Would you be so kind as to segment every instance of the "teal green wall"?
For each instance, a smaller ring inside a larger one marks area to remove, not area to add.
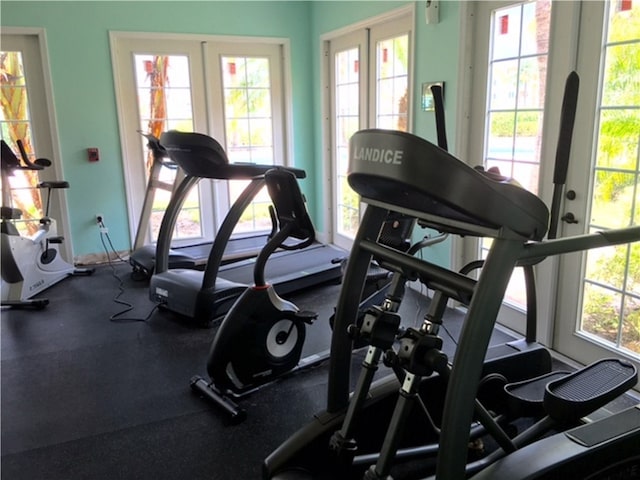
[[[319,35],[405,5],[405,1],[336,1],[322,2],[306,1],[206,2],[202,1],[116,2],[1,1],[1,26],[43,27],[46,32],[64,174],[72,187],[67,191],[74,255],[81,256],[104,251],[93,219],[96,211],[104,214],[116,250],[125,250],[130,248],[122,163],[108,33],[112,30],[119,31],[190,33],[210,35],[244,35],[289,38],[291,47],[294,163],[308,171],[309,179],[304,181],[303,188],[309,199],[311,213],[321,231],[320,209],[313,206],[322,205],[320,96],[321,88],[320,80]],[[453,138],[458,49],[458,2],[441,2],[441,24],[427,26],[424,21],[424,2],[416,2],[416,29],[414,121],[416,133],[435,140],[433,115],[420,110],[419,92],[423,81],[442,80],[447,82],[446,106],[450,138]],[[86,147],[100,147],[102,161],[90,164],[86,159]]]
[[[1,26],[42,27],[46,31],[64,173],[71,186],[67,193],[74,253],[78,256],[104,251],[93,219],[97,211],[104,214],[114,246],[120,251],[130,248],[125,192],[109,41],[109,30],[126,31],[186,33],[225,35],[249,35],[267,37],[285,37],[291,39],[293,90],[294,160],[299,167],[312,169],[313,117],[309,100],[312,95],[312,82],[310,77],[309,24],[308,5],[304,2],[93,2],[20,2],[2,1],[1,6]],[[86,158],[86,147],[100,147],[101,162],[89,163]],[[304,187],[310,199],[316,197],[313,184],[307,181]]]
[[[422,111],[421,102],[422,82],[445,81],[444,98],[446,126],[449,150],[455,153],[455,143],[456,133],[455,124],[458,101],[459,58],[462,53],[460,43],[460,2],[454,1],[440,1],[440,20],[438,24],[427,25],[425,19],[424,2],[418,2],[416,9],[416,41],[414,107],[414,133],[437,143],[435,120],[433,112]],[[432,261],[448,267],[451,260],[451,243],[447,241],[429,248],[424,254]]]

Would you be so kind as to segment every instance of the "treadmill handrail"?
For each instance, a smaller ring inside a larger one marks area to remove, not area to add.
[[[305,170],[296,168],[248,163],[229,163],[225,152],[215,139],[203,134],[171,131],[162,134],[160,141],[170,157],[186,174],[174,191],[161,222],[156,248],[155,275],[165,272],[169,269],[169,255],[174,227],[183,204],[189,192],[201,178],[207,178],[225,180],[237,179],[252,180],[234,203],[225,217],[216,236],[209,255],[203,279],[202,289],[214,288],[225,248],[241,215],[265,183],[264,174],[271,169],[283,169],[291,172],[298,178],[306,178]],[[199,162],[194,160],[202,155],[194,151],[195,146],[212,149],[210,161]]]
[[[286,167],[270,164],[259,164],[247,162],[230,163],[224,149],[215,139],[207,135],[195,132],[166,131],[161,135],[160,142],[172,160],[189,176],[222,180],[239,179],[250,179],[257,176],[262,176],[269,170],[273,168],[283,168],[289,170],[298,178],[306,178],[305,170],[292,167]]]
[[[163,216],[158,234],[156,247],[154,275],[165,272],[169,269],[169,251],[171,247],[172,235],[179,214],[183,204],[190,190],[200,179],[199,177],[185,176],[175,190],[167,207]]]
[[[262,175],[261,177],[253,178],[249,184],[243,191],[228,211],[215,237],[207,262],[203,278],[203,289],[213,288],[216,282],[224,253],[234,229],[243,213],[258,193],[265,186],[265,179]]]

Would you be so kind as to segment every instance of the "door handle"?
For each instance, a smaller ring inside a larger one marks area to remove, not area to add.
[[[577,224],[578,222],[578,220],[577,220],[572,212],[568,212],[563,216],[560,219],[567,223],[572,224]]]

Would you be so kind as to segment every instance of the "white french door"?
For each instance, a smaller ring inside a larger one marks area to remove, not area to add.
[[[640,55],[640,2],[632,0],[569,2],[540,0],[528,2],[473,2],[475,23],[473,92],[485,92],[472,101],[466,159],[481,159],[485,166],[495,166],[550,203],[554,163],[564,82],[570,71],[576,70],[581,79],[577,116],[565,197],[562,209],[559,237],[635,225],[640,217],[638,200],[639,124],[638,72]],[[539,314],[542,332],[538,337],[559,352],[581,363],[587,363],[607,355],[624,356],[637,362],[640,357],[640,313],[638,280],[640,276],[640,247],[637,243],[548,259],[536,267]],[[499,321],[516,330],[524,332],[525,295],[522,275],[516,272],[512,280]],[[465,253],[467,260],[481,254],[476,243],[467,242]]]
[[[363,128],[379,128],[409,131],[410,119],[412,36],[412,16],[406,10],[395,14],[390,18],[372,20],[371,24],[355,26],[351,31],[325,38],[329,92],[325,99],[328,105],[327,143],[331,145],[330,160],[331,196],[331,241],[344,249],[350,248],[358,228],[361,214],[359,197],[347,184],[348,154],[348,142],[353,133]]]
[[[206,104],[204,95],[203,66],[200,44],[189,40],[160,41],[141,37],[131,38],[112,35],[112,56],[119,109],[119,117],[130,226],[133,239],[136,235],[149,174],[151,157],[147,147],[147,141],[139,132],[159,137],[163,131],[171,130],[207,132]],[[214,231],[212,215],[206,215],[201,206],[211,202],[211,193],[206,181],[190,194],[186,201],[173,240],[173,244],[202,241],[213,236]],[[171,188],[157,190],[153,199],[149,224],[144,243],[155,242],[164,210],[170,199]],[[162,167],[160,174],[160,180],[169,185],[174,182],[176,170]]]
[[[267,164],[285,164],[287,159],[283,70],[283,44],[250,40],[231,42],[208,37],[200,39],[187,36],[169,40],[151,35],[114,33],[112,37],[113,59],[121,129],[132,239],[135,235],[148,179],[149,165],[145,139],[138,132],[152,133],[156,136],[167,130],[193,131],[210,135],[223,145],[230,162],[247,162]],[[230,206],[244,188],[246,181],[206,181],[200,182],[185,201],[174,231],[172,245],[178,246],[212,241]],[[271,226],[268,211],[269,198],[265,191],[260,194],[242,217],[234,233],[250,235],[254,232],[268,231]],[[147,236],[148,242],[155,241],[164,210],[170,198],[171,189],[156,191]],[[171,184],[175,177],[175,169],[164,168],[161,177],[165,184]]]
[[[21,140],[30,159],[43,158],[50,159],[53,165],[34,174],[33,179],[29,179],[24,172],[17,172],[10,179],[12,192],[3,192],[3,199],[13,197],[12,204],[23,211],[23,222],[18,227],[22,234],[31,234],[38,229],[38,221],[44,214],[46,196],[32,186],[38,182],[60,180],[64,179],[63,170],[58,153],[56,126],[49,121],[55,117],[52,111],[52,92],[48,69],[47,54],[43,31],[5,27],[0,38],[1,48],[0,57],[1,69],[3,73],[0,86],[2,90],[3,106],[0,110],[0,120],[1,136],[19,158],[20,154],[16,144],[17,140]],[[65,190],[57,190],[52,194],[49,215],[57,221],[58,234],[71,239]],[[60,245],[63,256],[69,262],[73,261],[71,244],[70,240]]]
[[[362,59],[367,57],[367,36],[365,30],[361,30],[332,40],[330,51],[330,69],[332,81],[331,121],[332,142],[333,214],[332,218],[333,230],[333,243],[344,248],[349,248],[359,224],[360,212],[359,196],[348,186],[347,175],[349,156],[348,144],[350,136],[367,124],[367,91],[366,87],[367,69],[362,68]]]
[[[526,2],[502,1],[474,2],[470,4],[474,14],[472,98],[467,151],[463,158],[490,168],[498,168],[502,175],[513,178],[524,187],[536,194],[543,195],[543,187],[553,166],[553,115],[546,116],[545,106],[553,105],[552,99],[560,98],[563,84],[562,76],[568,74],[570,68],[559,69],[555,78],[551,78],[550,62],[554,61],[550,50],[553,22],[560,12],[549,0]],[[526,301],[524,274],[520,269],[516,269],[511,279],[499,321],[515,330],[524,333]],[[491,244],[487,239],[478,242],[473,239],[465,239],[464,263],[483,257]],[[537,294],[546,301],[545,291]]]
[[[280,45],[207,42],[203,46],[207,87],[209,122],[212,132],[220,132],[223,136],[220,140],[225,146],[230,163],[252,163],[270,165],[283,165],[287,156],[285,145],[285,106],[283,74],[282,49]],[[235,230],[235,234],[248,235],[254,232],[271,231],[271,221],[268,209],[271,200],[265,187],[256,197],[240,220]],[[228,182],[216,181],[216,217],[220,223],[233,202],[250,181],[233,180]]]
[[[577,217],[578,224],[565,224],[567,234],[590,233],[640,224],[640,0],[617,0],[609,2],[583,2],[580,19],[581,24],[577,64],[582,76],[581,94],[578,116],[584,120],[576,125],[573,160],[584,159],[582,168],[572,167],[569,178],[573,189],[583,193],[567,203],[567,208]],[[568,255],[561,259],[557,321],[554,344],[562,352],[584,364],[605,356],[622,355],[631,360],[640,368],[640,240],[628,245],[592,250],[582,255]]]

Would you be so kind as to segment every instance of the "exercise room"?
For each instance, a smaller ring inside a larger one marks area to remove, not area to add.
[[[0,3],[1,258],[0,363],[1,478],[6,480],[223,479],[304,480],[520,480],[640,478],[640,0],[416,1],[59,1],[5,0]]]

